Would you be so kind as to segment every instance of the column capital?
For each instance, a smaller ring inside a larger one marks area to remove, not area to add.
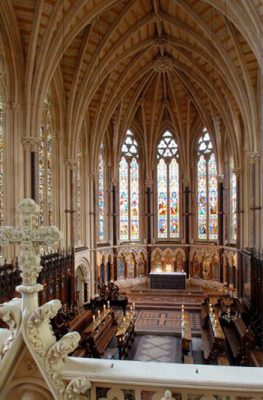
[[[24,148],[24,150],[29,151],[38,152],[39,148],[39,138],[37,137],[33,137],[27,136],[29,137],[22,137],[21,141]]]
[[[145,182],[145,186],[148,187],[152,187],[154,185],[154,181],[151,179],[146,179]]]
[[[113,186],[117,186],[119,182],[119,179],[117,178],[112,178],[112,184]]]
[[[219,174],[218,177],[218,182],[221,183],[224,181],[224,175],[223,174]]]
[[[244,170],[244,168],[242,167],[236,167],[232,169],[232,172],[236,174],[238,176],[240,176]]]
[[[248,152],[247,154],[248,160],[250,164],[254,164],[258,161],[256,160],[259,160],[261,156],[261,153],[257,151],[253,152]]]
[[[16,102],[8,101],[4,101],[3,104],[4,109],[8,110],[19,111],[20,109],[20,104]]]
[[[73,159],[65,159],[65,163],[66,167],[73,170],[77,168],[78,162],[77,160]]]

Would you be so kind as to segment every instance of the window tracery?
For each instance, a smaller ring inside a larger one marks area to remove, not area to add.
[[[40,129],[39,156],[39,195],[40,217],[40,224],[52,224],[53,200],[52,164],[52,149],[53,145],[52,140],[52,131],[51,114],[49,102],[46,99],[44,106],[44,114],[42,123]]]
[[[237,176],[236,174],[232,169],[231,174],[231,240],[234,242],[236,242],[237,236]]]
[[[81,155],[80,144],[79,142],[77,153],[77,244],[78,246],[81,245]]]
[[[217,180],[217,171],[216,158],[214,152],[212,143],[209,134],[205,128],[198,142],[197,154],[198,158],[197,168],[198,190],[198,239],[205,240],[217,240],[218,236],[218,224],[217,211],[218,203]]]
[[[171,132],[165,131],[157,147],[157,193],[158,215],[158,239],[175,239],[180,237],[179,196],[179,168],[178,159],[179,157],[178,146]]]
[[[120,241],[126,241],[139,240],[139,175],[138,152],[138,144],[134,137],[133,133],[128,129],[121,151],[121,159],[119,163],[119,201],[120,219],[119,223],[120,229]]]
[[[98,233],[99,241],[105,241],[105,166],[103,154],[103,146],[102,144],[101,149],[99,156],[98,167]]]

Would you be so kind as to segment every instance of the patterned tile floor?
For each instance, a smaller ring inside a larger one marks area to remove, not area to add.
[[[176,354],[179,353],[179,349],[177,349],[178,345],[178,342],[175,337],[167,336],[144,335],[136,338],[136,349],[132,359],[138,361],[144,361],[167,362],[176,362]]]
[[[181,312],[175,311],[164,311],[146,310],[137,311],[137,312],[135,329],[137,333],[146,333],[177,334],[181,332]],[[201,327],[200,314],[197,312],[191,312],[190,315],[192,330],[192,332],[196,333],[200,333]]]

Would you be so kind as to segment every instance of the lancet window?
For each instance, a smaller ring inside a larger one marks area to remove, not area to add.
[[[46,101],[44,105],[44,113],[42,123],[40,128],[39,157],[39,194],[40,216],[40,224],[52,224],[53,200],[53,193],[52,170],[52,149],[53,145],[52,140],[52,133],[51,114],[48,101]]]
[[[120,221],[119,219],[120,237],[120,241],[128,241],[139,240],[139,175],[138,152],[138,144],[134,137],[133,133],[128,129],[121,151],[121,158],[119,164],[119,201]]]
[[[157,207],[158,223],[157,227],[159,239],[175,239],[180,237],[180,206],[179,202],[180,196],[180,191],[179,166],[178,159],[179,157],[178,146],[171,132],[165,131],[157,147]]]
[[[236,174],[232,169],[231,174],[231,180],[230,184],[231,190],[231,234],[231,240],[234,242],[236,242],[237,236],[237,178]]]
[[[0,95],[0,225],[3,225],[4,217],[4,116],[3,103],[3,99]]]
[[[105,241],[106,237],[105,232],[105,166],[103,150],[103,146],[102,144],[100,151],[98,163],[98,235],[99,241]]]
[[[77,153],[77,246],[80,246],[81,244],[81,153],[80,144],[79,142]]]
[[[198,142],[197,151],[198,160],[197,167],[198,200],[198,239],[205,240],[217,240],[218,236],[218,214],[217,210],[218,206],[217,173],[216,157],[215,156],[210,136],[205,128]]]

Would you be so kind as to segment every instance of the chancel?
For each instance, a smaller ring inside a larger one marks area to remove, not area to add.
[[[263,400],[263,162],[263,0],[0,0],[0,400],[85,400]]]

